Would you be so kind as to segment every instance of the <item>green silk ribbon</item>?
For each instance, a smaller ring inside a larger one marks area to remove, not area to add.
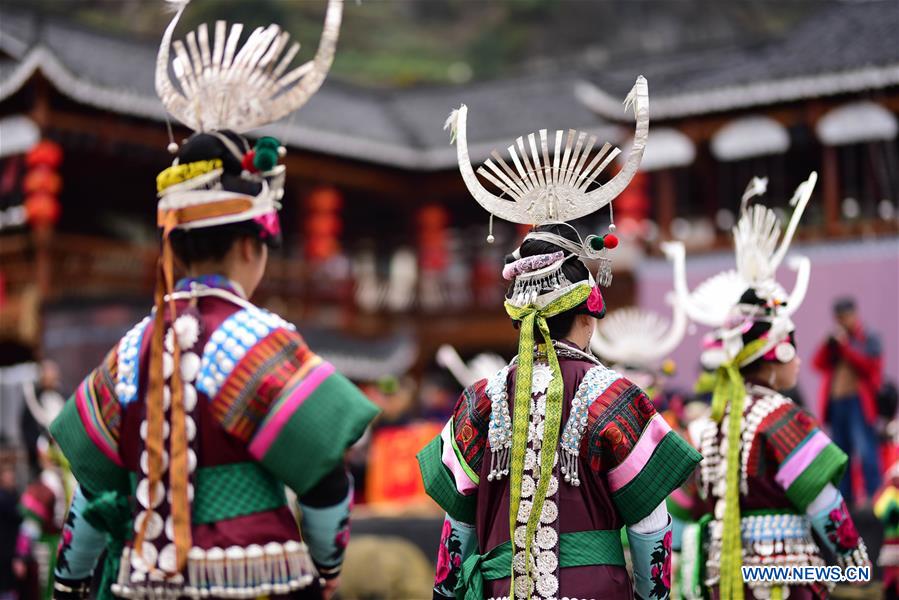
[[[546,412],[540,456],[540,475],[526,528],[525,553],[525,589],[530,589],[531,543],[538,525],[552,472],[561,423],[563,392],[564,388],[557,355],[553,346],[547,322],[548,318],[575,308],[586,301],[592,290],[590,284],[583,282],[541,308],[533,304],[518,308],[506,300],[505,305],[506,312],[513,320],[520,321],[520,337],[514,398],[511,465],[510,470],[510,540],[513,540],[521,501],[521,489],[530,415],[535,336],[535,327],[539,330],[546,346],[546,356],[552,375],[546,399]],[[516,578],[512,567],[510,597],[514,597]]]
[[[559,539],[559,569],[575,567],[603,565],[625,567],[625,561],[619,530],[592,530],[576,532],[561,533]],[[485,590],[486,581],[502,579],[508,574],[512,560],[512,541],[507,541],[495,547],[483,555],[472,554],[464,561],[455,590],[456,598],[462,600],[483,600],[486,596]]]
[[[722,365],[717,370],[712,399],[712,418],[720,424],[729,404],[730,410],[727,426],[726,483],[722,538],[722,547],[719,590],[720,597],[735,600],[744,600],[744,588],[741,570],[742,556],[742,549],[739,496],[740,492],[740,456],[741,426],[746,394],[745,385],[740,370],[741,363],[758,352],[767,343],[763,338],[751,342],[742,349],[733,360]]]

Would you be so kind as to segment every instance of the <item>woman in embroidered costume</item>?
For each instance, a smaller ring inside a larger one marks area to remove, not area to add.
[[[874,514],[883,523],[884,531],[884,539],[878,558],[878,564],[883,572],[883,587],[885,600],[899,600],[899,461],[896,461],[887,471],[884,475],[885,482],[876,495],[874,501]]]
[[[619,152],[607,144],[593,154],[594,137],[572,131],[548,139],[546,129],[528,136],[529,154],[521,137],[510,153],[518,174],[495,152],[478,172],[510,199],[497,197],[482,186],[469,163],[466,130],[467,109],[463,106],[448,120],[457,138],[460,169],[472,196],[492,214],[514,222],[537,225],[508,259],[502,274],[511,284],[504,307],[520,330],[519,355],[489,379],[476,382],[464,391],[446,428],[418,456],[426,490],[446,511],[434,592],[435,598],[634,598],[668,598],[670,582],[670,525],[664,498],[685,480],[701,457],[670,429],[640,388],[602,364],[587,350],[597,320],[606,312],[602,296],[584,260],[599,260],[599,283],[610,284],[608,250],[618,242],[614,235],[581,237],[567,222],[605,207],[626,186],[640,162],[648,128],[647,83],[641,76],[628,99],[635,107],[637,130],[633,149],[618,174],[601,187],[594,179]],[[626,570],[619,532],[627,525],[636,576],[633,587]]]
[[[669,401],[668,406],[663,406],[665,377],[673,372],[673,363],[667,358],[683,340],[688,320],[681,304],[670,293],[667,301],[672,304],[672,317],[670,321],[659,313],[635,307],[622,308],[610,312],[599,322],[591,345],[594,352],[616,370],[643,389],[653,402],[654,406],[675,432],[691,443],[688,415],[694,418],[708,409],[703,403],[692,403],[685,407]],[[691,476],[683,485],[673,491],[666,501],[672,524],[672,596],[676,598],[679,581],[677,576],[683,528],[691,519],[695,498],[695,478]],[[679,247],[669,243],[661,245],[669,260],[677,260]]]
[[[705,320],[724,313],[723,321],[706,342],[702,364],[716,369],[711,418],[700,433],[699,448],[703,456],[698,482],[702,517],[697,528],[685,531],[697,553],[684,559],[685,572],[693,577],[684,588],[686,598],[703,597],[703,586],[710,586],[712,598],[825,598],[830,594],[825,584],[789,585],[783,582],[743,582],[741,565],[821,566],[825,564],[812,535],[813,529],[842,565],[869,565],[866,551],[836,485],[842,476],[847,458],[820,429],[814,418],[776,391],[795,386],[799,368],[791,317],[803,300],[808,273],[807,258],[795,262],[800,271],[797,286],[789,298],[774,277],[816,181],[814,173],[798,190],[791,203],[797,207],[779,248],[780,222],[772,210],[758,204],[746,209],[745,203],[755,192],[749,187],[740,219],[734,231],[738,270],[720,275],[700,287],[705,291],[693,297],[681,298],[689,308],[717,300],[728,308],[705,311]]]
[[[49,598],[52,594],[53,572],[56,561],[57,546],[64,541],[61,537],[68,499],[73,483],[65,459],[53,442],[42,435],[37,440],[37,450],[38,460],[41,470],[37,477],[29,483],[19,499],[19,509],[22,516],[19,539],[23,546],[19,551],[34,558],[38,572],[39,598]]]
[[[22,382],[22,390],[29,415],[42,433],[38,435],[35,444],[36,465],[41,469],[19,497],[19,512],[22,518],[18,539],[18,554],[32,557],[37,568],[36,582],[38,587],[35,597],[48,598],[52,596],[54,567],[56,562],[58,545],[65,541],[61,536],[66,510],[74,485],[74,481],[66,460],[55,443],[48,436],[47,431],[54,418],[59,414],[64,403],[63,398],[54,391],[46,391],[38,395],[32,380]],[[43,375],[49,367],[43,365]]]
[[[356,441],[377,412],[360,391],[308,348],[292,324],[248,302],[264,272],[268,249],[280,239],[277,211],[283,190],[284,167],[276,165],[283,150],[274,138],[261,138],[254,148],[237,132],[256,127],[298,107],[319,86],[332,58],[341,12],[341,2],[330,2],[321,46],[312,63],[279,78],[294,52],[271,69],[288,40],[276,26],[255,32],[235,56],[239,25],[225,43],[225,23],[217,23],[212,54],[205,26],[187,36],[191,57],[177,41],[174,70],[182,86],[179,92],[168,79],[168,46],[183,5],[167,30],[160,53],[157,88],[169,111],[198,131],[179,149],[174,165],[158,175],[159,217],[163,238],[154,312],[131,329],[81,385],[51,428],[80,484],[70,510],[56,581],[57,596],[86,597],[94,564],[105,544],[108,554],[98,595],[140,598],[284,596],[318,598],[332,593],[347,541],[351,483],[343,464],[344,449]],[[298,496],[303,519],[299,527],[284,487]],[[189,275],[173,285],[173,260],[178,259]]]

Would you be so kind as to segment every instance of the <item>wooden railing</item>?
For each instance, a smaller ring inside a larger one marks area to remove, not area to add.
[[[155,280],[155,268],[158,252],[156,246],[82,235],[56,234],[51,238],[45,251],[51,266],[51,277],[44,299],[51,300],[67,297],[112,296],[151,296]],[[0,268],[8,291],[12,293],[35,284],[35,266],[39,250],[28,233],[0,236]],[[307,284],[307,273],[300,261],[293,261],[272,257],[267,268],[266,277],[259,291],[265,296],[287,296],[292,298],[303,297],[309,288]]]

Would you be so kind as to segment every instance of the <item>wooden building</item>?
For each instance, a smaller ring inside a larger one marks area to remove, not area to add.
[[[583,129],[626,148],[631,125],[621,104],[637,74],[646,75],[650,86],[651,134],[643,172],[616,204],[616,220],[627,238],[616,256],[616,279],[606,299],[612,307],[631,303],[635,293],[631,267],[665,238],[683,238],[694,250],[725,245],[741,191],[752,175],[768,175],[770,195],[779,203],[814,169],[822,175],[801,234],[806,240],[896,235],[899,168],[896,116],[899,112],[899,45],[890,41],[899,26],[899,4],[846,2],[815,14],[785,38],[752,45],[702,49],[649,59],[636,57],[599,72],[571,69],[457,86],[372,90],[330,79],[304,109],[261,132],[277,137],[288,146],[286,195],[282,212],[285,248],[272,259],[261,302],[304,327],[314,327],[326,351],[366,367],[360,378],[427,366],[439,344],[451,342],[463,353],[491,349],[510,355],[518,337],[500,308],[502,255],[513,247],[519,231],[498,224],[496,245],[486,245],[487,215],[469,197],[456,170],[455,150],[442,126],[448,112],[464,101],[470,108],[469,143],[475,160],[538,128]],[[152,88],[156,45],[0,9],[0,119],[23,140],[21,147],[0,139],[0,176],[10,184],[0,189],[0,331],[23,338],[49,355],[78,354],[66,367],[68,377],[85,370],[150,303],[155,255],[155,175],[170,163],[164,111]],[[23,220],[24,188],[28,141],[53,140],[62,151],[58,220],[50,210],[43,223]],[[607,220],[605,212],[582,223],[597,232]],[[39,311],[42,327],[21,328],[34,311]],[[176,140],[189,133],[174,123]]]

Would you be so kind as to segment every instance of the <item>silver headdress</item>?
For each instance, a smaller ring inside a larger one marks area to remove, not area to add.
[[[493,216],[515,223],[538,226],[553,223],[562,223],[588,215],[610,204],[628,185],[639,167],[648,137],[649,119],[648,83],[641,75],[625,100],[625,106],[633,109],[636,121],[634,140],[628,156],[620,171],[605,184],[598,183],[599,176],[621,151],[607,143],[594,152],[597,136],[573,130],[557,130],[551,138],[546,129],[520,137],[507,148],[512,167],[496,149],[476,173],[471,163],[467,141],[467,105],[452,112],[445,124],[456,143],[460,172],[469,191],[478,203],[490,213],[490,231],[487,241],[493,243],[492,224]],[[599,260],[598,280],[603,286],[611,283],[611,263],[606,250],[618,244],[614,234],[607,239],[594,235],[575,243],[561,236],[546,232],[531,232],[526,239],[540,239],[554,244],[583,260]],[[499,196],[484,187],[478,175],[498,190]],[[616,229],[611,218],[610,233]]]
[[[591,341],[591,348],[595,354],[649,394],[663,374],[671,374],[667,370],[673,363],[668,359],[670,352],[682,341],[686,328],[686,320],[683,311],[679,311],[675,305],[674,321],[670,321],[659,313],[634,307],[618,309],[607,314],[599,323]]]
[[[436,362],[448,370],[464,389],[480,380],[490,378],[506,365],[506,361],[498,355],[491,353],[483,353],[479,354],[466,363],[461,357],[453,346],[445,344],[439,347],[436,354]]]
[[[747,206],[749,199],[765,192],[765,180],[755,178],[751,181],[743,198],[740,218],[733,230],[737,268],[722,272],[704,281],[691,292],[687,287],[684,245],[678,242],[669,243],[666,250],[675,260],[675,289],[677,300],[691,320],[712,327],[721,327],[746,288],[752,287],[765,294],[785,303],[784,314],[788,316],[794,313],[802,303],[807,289],[811,262],[804,256],[795,256],[788,265],[797,272],[796,284],[789,296],[774,277],[786,254],[817,180],[817,174],[813,171],[807,180],[797,187],[789,203],[795,208],[781,240],[780,221],[775,212],[762,205]]]
[[[343,0],[329,0],[323,31],[317,52],[312,59],[288,71],[291,62],[299,51],[300,43],[290,44],[290,35],[275,24],[254,30],[241,48],[237,48],[243,28],[242,24],[233,24],[229,30],[226,22],[217,20],[212,45],[206,23],[186,35],[186,43],[179,41],[171,42],[174,30],[189,0],[168,0],[179,7],[163,37],[156,63],[156,90],[169,113],[195,131],[230,130],[240,133],[274,122],[304,105],[323,83],[333,61],[342,17]],[[176,53],[171,65],[178,85],[169,76],[170,45]]]
[[[680,343],[684,338],[688,319],[683,307],[671,293],[666,300],[672,305],[672,317],[670,321],[659,313],[634,307],[619,309],[610,312],[599,322],[591,343],[593,351],[601,357],[615,364],[648,372],[655,371],[659,362],[666,358]]]
[[[233,164],[244,165],[241,178],[260,185],[262,190],[256,194],[224,190],[221,182],[225,172],[222,159],[182,164],[177,160],[158,177],[159,211],[170,219],[167,228],[192,229],[256,219],[268,236],[278,236],[277,213],[283,193],[285,167],[276,160],[287,151],[273,138],[261,138],[253,151],[245,140],[225,133],[241,134],[279,119],[301,107],[321,86],[333,61],[342,15],[343,0],[329,0],[321,39],[315,57],[301,65],[290,68],[301,44],[291,43],[289,34],[275,24],[255,29],[239,47],[243,25],[216,21],[212,39],[205,23],[187,34],[184,41],[171,39],[189,0],[167,0],[178,9],[164,33],[157,57],[155,79],[156,90],[164,106],[171,115],[197,132],[215,136],[231,156]],[[172,141],[168,150],[176,153],[179,147]]]
[[[783,362],[790,361],[796,352],[788,338],[793,329],[791,317],[802,303],[808,288],[811,261],[805,256],[795,256],[789,266],[798,272],[793,292],[788,293],[776,280],[776,273],[786,254],[817,180],[817,174],[813,171],[807,180],[798,186],[790,202],[794,209],[788,225],[781,239],[781,222],[774,211],[760,204],[748,206],[749,200],[765,192],[767,180],[756,178],[752,180],[742,198],[740,219],[733,230],[735,248],[736,268],[722,272],[704,281],[692,292],[688,291],[685,272],[684,246],[678,242],[668,244],[666,250],[675,260],[675,289],[678,302],[692,320],[716,329],[705,338],[701,362],[706,369],[713,369],[737,357],[744,348],[743,334],[753,321],[764,321],[771,324],[764,336],[766,343],[757,351],[739,360],[744,365],[770,352]],[[766,305],[741,304],[741,298],[748,289],[752,289]]]
[[[502,192],[500,197],[489,191],[479,181],[471,164],[467,141],[467,108],[464,104],[450,115],[445,127],[450,127],[456,140],[459,168],[469,192],[490,214],[514,223],[537,225],[549,222],[573,220],[592,213],[607,205],[627,187],[639,167],[648,137],[649,119],[648,83],[641,75],[625,100],[626,107],[633,107],[636,120],[636,129],[630,153],[620,172],[603,186],[595,180],[621,151],[606,142],[588,162],[597,138],[584,132],[559,130],[555,132],[550,156],[550,142],[546,128],[527,135],[527,148],[523,136],[516,139],[518,150],[512,144],[508,148],[514,171],[496,150],[476,172]]]

